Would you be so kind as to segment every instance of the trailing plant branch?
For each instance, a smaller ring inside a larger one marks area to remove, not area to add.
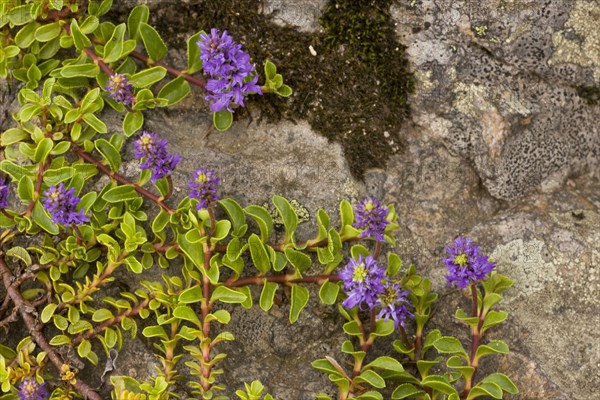
[[[0,256],[0,273],[6,290],[19,312],[25,324],[30,335],[37,345],[45,352],[57,371],[61,371],[65,362],[62,358],[49,343],[43,333],[39,330],[38,321],[32,316],[28,307],[19,290],[11,284],[15,278],[5,261],[3,256]],[[76,391],[86,399],[93,400],[103,400],[103,398],[88,385],[79,378],[73,384]]]
[[[81,148],[75,147],[77,155],[84,160],[96,166],[103,173],[119,183],[125,185],[130,185],[140,194],[159,206],[167,212],[172,214],[176,211],[170,207],[158,196],[150,192],[136,183],[130,181],[126,178],[113,171],[108,167]]]
[[[295,274],[287,274],[283,275],[262,276],[246,277],[238,279],[230,278],[222,284],[227,287],[241,287],[251,285],[262,285],[266,282],[272,282],[285,285],[301,283],[311,283],[322,284],[326,281],[337,282],[341,280],[337,274],[310,276],[299,278],[297,278]]]
[[[176,77],[183,76],[184,79],[190,83],[202,89],[206,90],[206,81],[202,80],[168,65],[164,63],[155,61],[151,61],[149,57],[137,51],[132,51],[129,55],[134,58],[145,63],[146,65],[151,66],[159,66],[164,68],[171,76]]]

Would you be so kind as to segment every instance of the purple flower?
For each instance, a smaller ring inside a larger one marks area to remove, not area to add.
[[[10,183],[8,178],[6,177],[1,177],[0,175],[0,208],[4,208],[8,207],[9,183]]]
[[[446,277],[449,286],[453,284],[463,289],[471,283],[485,279],[490,272],[494,269],[495,263],[489,260],[488,256],[481,252],[480,247],[474,243],[470,238],[464,238],[460,236],[454,240],[453,246],[446,246],[445,250],[448,254],[448,257],[443,259],[443,261],[450,273]]]
[[[360,235],[361,238],[370,237],[375,237],[375,241],[385,241],[384,235],[385,227],[390,223],[386,219],[388,212],[388,208],[381,205],[379,201],[373,197],[367,197],[355,208],[357,221],[352,225],[356,228],[366,229]]]
[[[339,272],[339,276],[343,282],[344,286],[344,292],[349,296],[343,301],[342,305],[349,309],[358,305],[361,306],[364,301],[370,310],[377,306],[378,298],[384,291],[384,287],[385,269],[379,265],[371,255],[363,259],[363,255],[359,255],[358,260],[351,259],[344,269]]]
[[[217,193],[218,185],[221,179],[217,177],[216,178],[214,169],[209,169],[206,167],[202,167],[194,172],[194,180],[188,183],[188,185],[192,190],[189,196],[190,198],[194,198],[200,200],[195,209],[199,210],[207,208],[210,203],[215,201],[219,198]]]
[[[133,94],[133,87],[129,82],[125,74],[121,74],[115,73],[109,77],[106,83],[105,89],[110,93],[108,97],[114,99],[118,103],[126,105],[131,105],[136,97]]]
[[[80,202],[80,198],[74,194],[75,190],[74,188],[65,188],[63,183],[61,183],[57,186],[53,186],[43,193],[46,197],[42,200],[44,207],[50,214],[55,224],[61,223],[65,225],[69,225],[72,223],[79,224],[89,222],[89,219],[87,218],[83,209],[78,211],[77,208]]]
[[[204,98],[211,103],[211,111],[216,112],[226,109],[232,113],[235,107],[231,107],[232,103],[238,106],[244,107],[244,97],[251,93],[257,93],[262,95],[262,88],[257,84],[258,78],[254,65],[250,64],[250,56],[241,49],[241,45],[234,42],[226,30],[221,33],[218,29],[212,28],[210,34],[201,34],[200,39],[197,43],[200,49],[200,58],[203,63],[203,72],[212,78],[207,80],[206,88],[208,95]]]
[[[140,168],[144,170],[148,169],[152,171],[151,180],[155,184],[158,179],[171,174],[181,159],[178,154],[168,154],[167,150],[168,142],[166,139],[158,139],[157,133],[149,132],[144,130],[138,139],[134,143],[134,156],[139,159],[146,159],[140,164]]]
[[[20,384],[19,389],[18,395],[21,400],[44,400],[48,399],[48,394],[45,387],[45,383],[40,384],[39,385],[35,379],[26,379]]]
[[[408,317],[414,318],[414,315],[409,311],[407,307],[411,303],[407,300],[407,296],[411,293],[408,291],[403,291],[399,284],[388,281],[385,284],[383,292],[379,297],[379,305],[382,307],[376,318],[379,319],[383,318],[387,321],[390,317],[393,319],[395,328],[397,329],[399,324],[400,325],[405,328],[405,322]]]

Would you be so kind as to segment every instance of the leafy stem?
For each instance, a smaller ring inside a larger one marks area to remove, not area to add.
[[[4,257],[0,256],[0,273],[5,288],[12,301],[19,312],[32,338],[35,342],[46,354],[48,358],[59,373],[65,364],[65,362],[62,358],[50,344],[42,332],[38,328],[38,321],[31,315],[31,311],[19,290],[11,284],[15,278],[5,261]],[[78,379],[73,382],[74,389],[85,398],[92,400],[102,400],[102,397],[92,388],[80,379]]]

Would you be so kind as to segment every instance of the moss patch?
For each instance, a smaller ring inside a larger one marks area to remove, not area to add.
[[[367,168],[384,167],[389,156],[402,148],[396,133],[408,114],[407,95],[413,86],[404,53],[404,47],[396,41],[389,11],[392,0],[357,0],[329,1],[320,22],[327,32],[321,33],[302,33],[291,27],[282,27],[273,22],[271,16],[262,14],[262,2],[253,0],[206,0],[197,5],[180,4],[177,8],[161,7],[160,16],[156,21],[160,32],[168,32],[189,34],[202,29],[207,31],[211,28],[227,29],[235,39],[243,44],[257,66],[262,66],[266,58],[273,61],[295,93],[290,99],[284,99],[273,95],[252,97],[250,109],[235,113],[238,119],[246,118],[251,110],[260,109],[258,117],[274,123],[282,119],[296,120],[307,119],[314,130],[331,140],[341,143],[351,171],[359,179]],[[317,51],[317,57],[310,54],[309,45]]]

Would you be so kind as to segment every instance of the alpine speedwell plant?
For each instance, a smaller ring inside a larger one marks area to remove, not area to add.
[[[182,71],[161,62],[168,50],[157,31],[149,23],[149,9],[144,5],[133,8],[126,21],[116,25],[104,18],[113,1],[17,0],[0,3],[0,76],[18,82],[18,110],[12,114],[13,126],[1,133],[0,169],[0,274],[5,298],[0,304],[0,328],[11,331],[10,343],[0,345],[0,399],[111,399],[162,400],[178,398],[173,392],[184,378],[180,374],[185,365],[192,397],[204,399],[226,399],[220,343],[235,340],[225,327],[232,318],[220,303],[252,307],[259,287],[258,307],[269,312],[281,286],[290,288],[289,322],[294,324],[309,301],[309,285],[317,285],[322,303],[337,307],[347,322],[342,328],[351,338],[341,348],[352,362],[349,370],[329,355],[312,363],[314,367],[327,372],[339,389],[339,399],[472,399],[482,396],[501,397],[518,391],[507,376],[498,373],[476,377],[481,357],[509,351],[501,340],[484,341],[485,331],[507,319],[506,312],[492,310],[512,282],[494,271],[495,264],[469,239],[460,237],[448,248],[448,282],[471,293],[471,315],[459,309],[455,316],[470,326],[472,339],[469,353],[456,338],[444,336],[436,329],[424,334],[436,296],[428,279],[417,275],[414,265],[403,271],[401,259],[393,252],[384,253],[395,241],[390,233],[397,228],[395,208],[369,196],[354,208],[345,200],[340,203],[340,225],[334,226],[324,209],[316,213],[316,232],[305,241],[295,235],[300,220],[289,201],[277,194],[271,199],[286,233],[279,240],[274,233],[274,218],[266,208],[256,205],[243,206],[219,191],[220,176],[209,166],[198,165],[187,188],[187,196],[176,205],[170,197],[174,187],[172,176],[182,158],[169,152],[165,135],[144,130],[144,111],[181,102],[194,87],[205,91],[217,130],[229,128],[236,108],[245,106],[253,94],[292,94],[273,63],[267,61],[260,77],[247,52],[223,29],[193,34],[187,41],[187,66]],[[158,366],[155,376],[139,381],[131,377],[113,375],[119,352],[127,341],[140,333],[155,346]],[[133,181],[120,173],[126,138],[136,134],[130,149],[139,161],[140,177]],[[92,387],[78,371],[83,367],[96,367],[105,365],[100,380],[110,382],[108,391]],[[399,335],[392,347],[399,353],[375,357],[370,352],[377,337]],[[273,399],[256,380],[234,392],[241,399]],[[110,135],[103,119],[111,111],[124,114],[122,131]],[[109,297],[108,290],[117,274],[128,277],[130,286]],[[161,282],[143,280],[145,270],[163,270]],[[433,352],[450,355],[442,365],[443,356],[427,358]]]

